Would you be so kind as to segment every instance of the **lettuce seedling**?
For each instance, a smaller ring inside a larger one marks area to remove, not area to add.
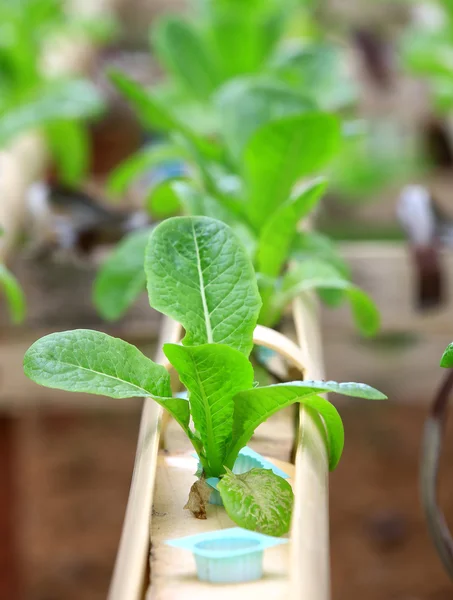
[[[312,177],[326,169],[339,150],[342,135],[339,120],[325,111],[339,108],[353,100],[353,93],[343,93],[349,86],[339,66],[341,61],[337,50],[319,39],[313,45],[294,40],[288,47],[285,41],[285,27],[296,18],[297,10],[292,0],[267,0],[247,2],[205,0],[194,5],[195,19],[178,16],[164,17],[154,28],[152,39],[156,54],[167,71],[167,82],[148,91],[122,73],[111,72],[112,81],[129,102],[145,127],[162,132],[166,141],[131,158],[112,174],[109,189],[118,195],[143,171],[178,157],[188,167],[187,181],[165,181],[151,189],[146,203],[151,216],[157,220],[176,214],[209,216],[221,220],[234,229],[248,249],[258,276],[263,305],[259,322],[271,326],[277,323],[289,300],[303,290],[314,289],[331,305],[349,299],[359,329],[366,335],[375,333],[379,326],[378,312],[372,302],[351,284],[346,270],[338,270],[338,256],[318,256],[309,269],[311,274],[321,264],[323,277],[302,279],[308,267],[299,268],[300,253],[294,249],[298,239],[310,237],[297,231],[299,221],[312,213],[325,191],[326,181]],[[96,284],[96,305],[101,315],[109,319],[119,318],[140,292],[137,286],[135,295],[128,294],[132,286],[125,286],[125,294],[116,311],[111,312],[113,286]],[[99,277],[104,283],[121,258],[125,270],[134,262],[128,260],[125,247],[102,267]],[[305,243],[304,262],[314,259]],[[129,276],[137,282],[133,268]],[[302,179],[304,188],[297,187]]]
[[[231,472],[241,449],[248,443],[257,427],[282,408],[297,402],[322,416],[331,469],[335,467],[341,455],[344,435],[341,419],[333,405],[318,395],[325,392],[338,392],[346,395],[374,399],[386,398],[380,392],[363,384],[305,381],[254,388],[254,374],[249,358],[253,345],[253,333],[261,307],[261,300],[251,261],[243,245],[232,230],[220,221],[204,217],[179,217],[166,220],[151,232],[146,252],[145,271],[151,306],[180,323],[186,332],[181,345],[166,343],[162,349],[188,393],[188,399],[172,397],[169,374],[166,369],[147,358],[135,346],[97,331],[79,330],[51,334],[37,341],[26,353],[24,363],[25,374],[39,384],[64,390],[106,395],[114,398],[151,397],[173,416],[185,432],[198,455],[201,466],[200,478],[191,492],[188,505],[194,514],[206,518],[204,503],[210,497],[205,478],[221,477],[218,487],[228,514],[240,526],[271,535],[282,535],[289,530],[293,497],[290,485],[270,470],[254,469],[240,476]]]

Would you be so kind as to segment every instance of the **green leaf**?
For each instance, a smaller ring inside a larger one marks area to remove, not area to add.
[[[354,383],[342,383],[317,381],[303,381],[252,389],[237,394],[234,399],[235,404],[232,442],[225,465],[231,469],[241,449],[247,444],[257,427],[271,416],[283,408],[298,402],[315,410],[322,416],[325,425],[329,446],[329,460],[330,470],[335,468],[341,456],[344,442],[344,435],[342,421],[335,407],[328,401],[316,395],[317,393],[334,392],[348,396],[376,400],[386,399],[385,395],[373,388],[364,384]]]
[[[277,313],[290,303],[293,299],[305,291],[325,289],[332,290],[343,290],[350,304],[355,322],[362,334],[372,336],[378,331],[380,324],[380,316],[377,307],[368,295],[342,276],[331,264],[318,259],[309,259],[289,269],[283,278],[282,289],[277,294],[274,300]]]
[[[181,206],[179,198],[173,187],[174,184],[179,181],[184,181],[184,179],[178,177],[174,179],[168,179],[161,182],[154,187],[149,194],[146,200],[146,210],[151,216],[158,220],[162,220],[176,215],[180,212]]]
[[[254,468],[244,474],[236,475],[229,470],[222,478],[217,486],[222,498],[228,516],[241,527],[267,535],[278,537],[288,532],[290,528],[294,496],[291,486],[286,480],[275,474],[270,470]]]
[[[123,96],[127,99],[136,112],[138,117],[144,125],[152,129],[165,130],[179,130],[179,125],[174,117],[171,113],[165,106],[160,104],[157,99],[152,96],[149,91],[133,80],[121,72],[114,70],[110,70],[108,74],[110,79]]]
[[[241,158],[245,147],[252,134],[260,127],[273,120],[290,115],[297,115],[315,108],[313,104],[294,90],[273,79],[256,78],[242,78],[231,81],[221,88],[215,99],[219,115],[222,134],[233,158],[239,162]]]
[[[144,125],[152,129],[164,130],[173,133],[178,133],[185,139],[199,152],[204,156],[218,158],[218,151],[215,145],[195,134],[191,129],[178,119],[174,113],[168,110],[167,106],[162,103],[147,90],[124,74],[117,71],[110,71],[109,74],[111,80],[118,89],[127,99],[137,113],[138,117]]]
[[[344,51],[337,45],[317,42],[309,44],[293,44],[282,45],[274,57],[270,66],[273,73],[313,101],[323,110],[336,111],[352,104],[356,100],[358,88],[349,75],[347,67],[347,58]]]
[[[234,406],[233,397],[238,392],[252,387],[254,375],[252,366],[243,354],[227,346],[216,344],[212,344],[194,347],[185,347],[166,343],[164,350],[167,357],[178,373],[181,381],[189,392],[189,402],[194,425],[202,441],[206,460],[204,467],[207,476],[218,476],[222,473],[227,447],[231,439]]]
[[[84,127],[80,123],[72,121],[60,121],[55,123],[51,123],[46,129],[46,136],[49,144],[52,157],[58,168],[60,178],[66,185],[74,186],[81,182],[87,174],[90,154],[90,148],[88,135]]]
[[[185,159],[185,153],[183,149],[174,144],[168,143],[162,143],[148,147],[134,154],[119,165],[109,176],[107,183],[107,190],[110,195],[115,196],[121,196],[131,184],[143,174],[168,161],[179,160]]]
[[[189,428],[190,414],[188,401],[180,398],[171,398],[170,378],[166,369],[147,358],[134,346],[120,339],[93,330],[75,330],[48,335],[40,339],[29,348],[24,357],[24,371],[25,375],[40,385],[67,391],[89,393],[119,399],[135,397],[151,397],[172,415],[192,440],[193,436]]]
[[[226,344],[248,355],[253,347],[253,332],[258,317],[261,301],[251,262],[245,249],[230,228],[218,221],[204,217],[176,217],[160,224],[151,235],[146,255],[145,265],[150,303],[152,307],[181,323],[187,332],[183,341],[184,345],[200,345],[214,342]]]
[[[192,24],[179,18],[172,16],[161,19],[153,31],[152,41],[159,57],[168,69],[189,94],[203,100],[208,100],[211,94],[218,84],[218,78],[215,66],[211,58],[207,47],[201,35]]]
[[[250,202],[248,208],[250,220],[258,229],[262,227],[268,216],[286,201],[290,194],[292,188],[298,179],[324,167],[334,155],[339,147],[340,131],[338,119],[331,115],[320,113],[308,113],[303,115],[286,117],[270,123],[262,127],[252,136],[245,150],[245,173],[250,192]]]
[[[21,323],[25,317],[26,307],[25,298],[21,287],[16,279],[8,269],[2,264],[0,264],[0,284],[3,289],[7,302],[12,322],[17,324]]]
[[[326,189],[326,179],[318,179],[307,184],[297,196],[285,202],[265,223],[260,235],[257,259],[258,259],[258,270],[267,276],[275,277],[279,275],[282,267],[289,257],[289,251],[296,235],[299,221],[308,215],[316,205]]]
[[[298,233],[293,242],[291,252],[291,258],[300,262],[309,259],[317,258],[332,265],[345,279],[350,279],[350,267],[338,252],[335,243],[327,236],[315,231],[304,231]]]
[[[209,16],[209,37],[213,53],[220,72],[224,80],[240,75],[262,70],[267,59],[273,50],[281,35],[287,8],[287,2],[263,0],[259,2],[228,2],[216,0],[208,3],[205,9]]]
[[[452,343],[450,344],[449,344],[444,353],[441,360],[440,365],[441,367],[446,368],[453,368],[453,343]]]
[[[95,281],[93,291],[93,301],[100,315],[107,320],[115,320],[121,317],[145,289],[146,279],[144,268],[145,251],[151,231],[151,228],[130,233],[120,242],[100,268]]]
[[[53,333],[42,338],[33,344],[25,354],[24,363],[25,374],[37,383],[52,388],[103,395],[119,399],[123,398],[156,396],[165,398],[171,395],[169,375],[164,367],[156,364],[145,356],[134,346],[122,340],[97,331],[81,330]]]
[[[98,115],[102,112],[103,104],[100,94],[94,85],[84,80],[68,80],[48,84],[44,89],[40,88],[36,92],[21,103],[16,104],[2,111],[0,118],[0,145],[4,145],[8,141],[23,132],[34,128],[46,125],[54,121],[81,119]]]

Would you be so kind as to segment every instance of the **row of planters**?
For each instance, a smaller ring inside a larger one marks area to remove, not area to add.
[[[252,344],[257,324],[281,329],[282,319],[294,299],[315,291],[331,306],[348,300],[359,331],[369,336],[378,329],[379,315],[371,299],[350,281],[348,269],[327,238],[298,226],[315,212],[328,184],[319,174],[326,169],[344,144],[344,128],[338,116],[332,114],[311,89],[305,48],[283,52],[284,31],[296,12],[293,3],[272,1],[240,3],[231,1],[201,3],[195,23],[176,16],[162,21],[153,37],[169,76],[166,84],[150,92],[119,72],[110,77],[135,109],[145,126],[162,131],[163,141],[132,158],[112,175],[110,190],[120,195],[131,181],[146,170],[177,161],[180,170],[154,188],[148,199],[150,213],[164,221],[156,227],[131,234],[116,248],[99,273],[94,292],[95,303],[106,319],[119,319],[147,285],[151,307],[182,326],[185,332],[181,344],[163,343],[163,354],[179,380],[179,388],[171,389],[168,370],[150,360],[134,346],[100,332],[80,330],[51,334],[34,343],[24,358],[25,374],[41,385],[71,391],[99,394],[121,399],[136,397],[152,398],[179,424],[196,452],[199,465],[196,481],[188,491],[187,508],[200,520],[213,515],[209,503],[217,504],[240,529],[211,531],[195,538],[175,541],[176,531],[169,536],[171,544],[195,551],[200,580],[224,583],[259,579],[262,574],[259,562],[263,549],[290,532],[293,504],[304,502],[297,495],[304,472],[293,480],[297,497],[283,472],[247,447],[257,427],[283,408],[296,404],[302,406],[298,463],[319,464],[311,449],[301,443],[312,422],[332,470],[340,460],[344,438],[343,426],[336,408],[321,395],[330,392],[377,400],[386,396],[365,384],[302,380],[258,386],[258,364],[270,371],[273,354],[261,352]],[[292,546],[296,547],[305,534],[293,523]],[[284,354],[285,337],[274,349]],[[140,465],[143,448],[139,447],[136,468]],[[111,598],[126,597],[113,589]],[[314,476],[323,481],[322,466]],[[310,369],[302,363],[305,378]],[[328,591],[328,581],[319,586]]]

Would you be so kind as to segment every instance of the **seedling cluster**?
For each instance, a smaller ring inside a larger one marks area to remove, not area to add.
[[[210,477],[221,478],[218,486],[225,508],[232,520],[242,527],[275,536],[287,533],[290,524],[293,493],[288,482],[268,469],[253,469],[242,475],[233,474],[232,469],[240,451],[249,441],[257,427],[278,411],[296,402],[319,414],[323,419],[330,466],[335,469],[342,453],[344,434],[341,418],[333,405],[318,394],[328,392],[379,400],[386,396],[364,384],[306,381],[260,387],[254,385],[254,373],[249,357],[253,344],[253,332],[259,316],[262,303],[252,263],[245,248],[232,229],[220,221],[205,217],[176,217],[164,221],[150,235],[145,258],[145,273],[151,306],[181,324],[186,332],[181,344],[165,344],[163,350],[188,394],[188,399],[173,397],[167,370],[144,356],[135,346],[97,331],[80,330],[51,334],[39,340],[27,351],[24,361],[25,374],[39,384],[64,390],[106,395],[114,398],[151,397],[173,416],[185,432],[196,452],[202,467],[199,480],[192,489],[188,504],[193,513],[200,518],[206,518],[205,505],[212,490],[203,480]]]

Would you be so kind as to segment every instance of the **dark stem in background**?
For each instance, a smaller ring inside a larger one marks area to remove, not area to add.
[[[453,369],[450,369],[433,403],[430,414],[425,424],[422,447],[420,479],[421,497],[429,532],[446,570],[453,581],[453,540],[443,513],[438,504],[437,491],[439,461],[441,453],[444,429],[448,411],[448,401],[453,389]]]

